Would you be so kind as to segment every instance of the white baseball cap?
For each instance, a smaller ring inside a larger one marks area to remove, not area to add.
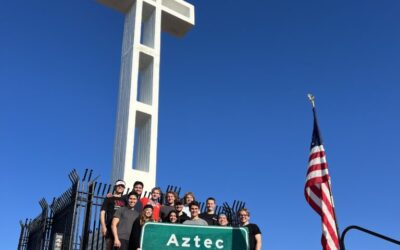
[[[125,187],[126,185],[126,183],[122,180],[118,180],[115,182],[115,186],[121,185]]]

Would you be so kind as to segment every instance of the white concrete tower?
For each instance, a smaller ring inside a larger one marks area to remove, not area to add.
[[[127,187],[132,188],[134,181],[139,180],[143,182],[147,191],[156,185],[156,166],[159,86],[160,48],[161,30],[176,36],[183,36],[194,24],[194,6],[182,0],[96,0],[99,2],[124,14],[125,19],[121,60],[120,80],[113,162],[111,178],[113,182],[118,179],[126,180]]]

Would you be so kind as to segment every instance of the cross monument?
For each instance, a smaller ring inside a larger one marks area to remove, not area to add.
[[[159,85],[160,50],[161,31],[165,31],[175,36],[182,36],[194,26],[194,6],[182,0],[96,0],[101,3],[124,14],[125,16],[122,49],[118,104],[111,180],[124,179],[128,187],[132,189],[134,181],[141,180],[144,184],[145,191],[155,187],[156,181],[156,165]]]

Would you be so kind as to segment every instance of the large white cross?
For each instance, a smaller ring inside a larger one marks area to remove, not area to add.
[[[194,6],[182,0],[96,0],[101,3],[125,14],[125,19],[122,49],[119,94],[115,137],[111,180],[123,179],[127,182],[127,187],[132,188],[134,181],[139,180],[145,184],[145,190],[149,190],[155,186],[156,182],[157,127],[158,123],[159,75],[161,30],[176,36],[182,36],[194,26]]]

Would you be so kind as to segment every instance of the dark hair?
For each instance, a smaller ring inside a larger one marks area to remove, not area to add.
[[[177,221],[174,223],[178,223],[179,219],[178,212],[174,210],[173,210],[168,213],[166,221],[170,223],[172,223],[170,220],[170,215],[173,213],[175,213],[177,218]]]
[[[150,204],[148,204],[143,207],[143,211],[147,208],[152,208],[150,209],[154,210],[153,206]]]
[[[136,185],[141,185],[143,188],[144,186],[143,182],[139,181],[135,181],[133,185],[134,188]]]
[[[194,201],[189,204],[189,208],[190,210],[192,206],[196,206],[200,208],[200,204],[196,201]]]
[[[136,196],[137,199],[139,199],[139,195],[134,191],[132,191],[128,194],[128,198],[129,197],[132,195]]]
[[[211,197],[208,197],[206,201],[206,202],[210,200],[214,201],[214,204],[216,202],[215,198]]]
[[[149,204],[145,206],[142,211],[139,218],[140,225],[142,226],[147,222],[153,222],[155,221],[153,216],[154,216],[152,211],[152,213],[150,217],[147,217],[145,213],[145,208],[148,208],[150,206],[152,209],[153,207]]]

